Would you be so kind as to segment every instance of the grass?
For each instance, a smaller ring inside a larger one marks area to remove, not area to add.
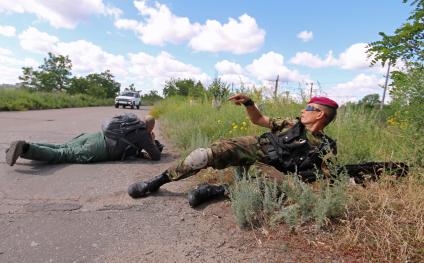
[[[232,209],[238,224],[253,227],[264,225],[278,227],[283,223],[295,229],[310,228],[315,229],[312,234],[312,239],[325,240],[331,249],[336,249],[352,254],[365,261],[379,261],[394,262],[399,261],[420,262],[424,261],[424,140],[422,135],[422,127],[417,129],[410,126],[398,125],[389,119],[389,112],[351,107],[343,107],[339,109],[336,121],[326,128],[326,133],[338,142],[338,164],[356,163],[366,161],[406,161],[412,168],[407,178],[396,179],[386,176],[376,182],[367,182],[365,187],[349,184],[341,178],[338,184],[330,185],[326,180],[320,180],[315,184],[307,185],[290,177],[281,182],[271,180],[264,184],[256,179],[252,180],[243,179],[235,182],[232,187]],[[198,147],[205,147],[218,138],[227,138],[246,135],[258,135],[267,130],[250,124],[243,108],[224,102],[219,109],[213,108],[209,101],[198,101],[182,98],[171,98],[156,104],[151,113],[160,118],[164,132],[175,144],[183,155]],[[285,102],[263,101],[255,99],[265,116],[294,117],[298,115],[303,105]],[[211,175],[204,180],[213,181]],[[252,170],[249,176],[254,175]]]
[[[0,111],[22,111],[27,110],[50,109],[94,106],[113,105],[113,99],[109,99],[97,98],[81,94],[73,95],[57,92],[33,92],[23,89],[0,89]]]

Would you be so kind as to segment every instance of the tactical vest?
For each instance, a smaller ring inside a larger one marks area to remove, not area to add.
[[[318,146],[310,143],[306,136],[305,126],[299,121],[286,131],[274,133],[268,132],[261,135],[258,140],[265,155],[263,162],[273,166],[280,171],[285,173],[290,172],[297,172],[321,168],[322,160],[322,156],[326,154],[330,151],[336,154],[336,142],[322,133],[321,142]]]

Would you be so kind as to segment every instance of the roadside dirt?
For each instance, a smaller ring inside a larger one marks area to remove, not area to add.
[[[166,146],[162,161],[135,160],[84,165],[74,164],[47,165],[20,159],[14,167],[6,166],[4,153],[10,142],[19,138],[34,142],[62,143],[83,132],[98,132],[102,120],[129,110],[117,109],[110,107],[68,109],[19,112],[0,112],[0,212],[0,262],[349,262],[343,256],[325,247],[319,242],[307,241],[305,237],[282,227],[275,231],[264,229],[251,230],[238,228],[231,211],[231,205],[228,199],[206,204],[196,209],[189,208],[185,195],[197,182],[196,177],[164,185],[158,193],[143,199],[133,200],[125,193],[129,184],[156,176],[179,157],[171,143],[161,136],[159,122],[156,128],[156,135]],[[135,111],[141,117],[148,113],[148,107]]]

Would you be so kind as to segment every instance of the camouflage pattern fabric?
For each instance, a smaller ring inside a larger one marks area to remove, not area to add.
[[[222,169],[231,166],[241,166],[250,165],[262,159],[264,155],[260,147],[256,136],[245,136],[229,139],[224,139],[214,142],[210,147],[212,151],[212,161],[207,165],[217,169]],[[184,165],[184,159],[168,169],[168,175],[171,180],[177,180],[188,177],[198,172],[198,170],[194,170]]]

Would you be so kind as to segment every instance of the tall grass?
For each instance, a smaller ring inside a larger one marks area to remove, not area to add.
[[[23,89],[0,89],[0,111],[20,111],[25,110],[50,109],[76,107],[98,106],[105,105],[113,105],[113,99],[106,99],[93,97],[82,94],[72,95],[56,92],[47,93],[49,92],[33,92]]]
[[[388,177],[376,182],[367,182],[366,187],[348,185],[343,181],[335,187],[322,180],[311,186],[298,182],[272,183],[263,187],[254,182],[240,181],[235,183],[232,193],[233,208],[237,221],[241,224],[254,225],[260,222],[271,225],[280,222],[300,226],[306,222],[327,230],[332,229],[331,234],[322,236],[332,247],[355,253],[365,260],[390,261],[424,261],[424,136],[420,135],[422,128],[395,124],[388,120],[386,112],[352,107],[342,107],[338,112],[337,120],[326,128],[326,133],[338,142],[338,164],[356,163],[367,161],[405,161],[412,167],[408,177],[396,180]],[[258,135],[267,130],[251,124],[247,118],[244,108],[228,103],[223,103],[219,109],[214,108],[210,102],[204,102],[181,98],[171,98],[160,102],[153,108],[152,113],[161,119],[164,131],[184,154],[198,147],[204,147],[216,139],[248,135]],[[256,100],[264,115],[286,118],[298,116],[303,105],[298,104]],[[286,199],[282,200],[275,192],[277,188],[285,191]]]

